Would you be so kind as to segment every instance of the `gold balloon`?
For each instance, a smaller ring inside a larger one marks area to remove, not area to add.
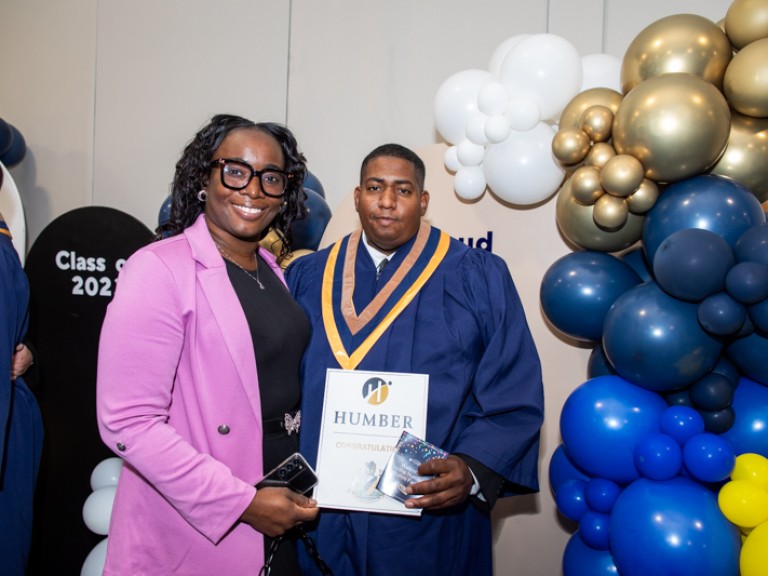
[[[621,82],[622,90],[625,94],[644,81],[667,73],[689,73],[699,77],[715,85],[719,90],[722,86],[723,75],[732,55],[732,49],[728,38],[721,28],[709,19],[693,14],[675,14],[661,19],[649,25],[638,34],[630,44],[622,61],[621,72]]]
[[[724,25],[725,30],[732,45],[739,50],[755,40],[768,37],[768,4],[763,0],[734,0],[730,5],[726,14]]]
[[[611,136],[611,131],[614,114],[610,108],[600,105],[593,105],[586,109],[582,116],[582,129],[593,142],[605,142],[609,140]]]
[[[595,222],[593,216],[593,207],[580,204],[573,197],[571,190],[571,180],[567,179],[558,193],[556,205],[556,221],[562,234],[568,242],[582,249],[606,252],[617,252],[629,247],[641,238],[644,217],[632,214],[628,215],[627,222],[619,229],[610,231],[600,228]]]
[[[645,178],[637,189],[631,195],[626,198],[628,208],[631,213],[640,215],[644,214],[650,210],[656,202],[659,196],[660,192],[659,186],[651,180]]]
[[[758,199],[762,203],[768,201],[768,119],[760,119],[742,115],[736,112],[732,112],[730,134],[725,151],[712,169],[711,173],[731,178],[749,189]]]
[[[273,255],[279,255],[283,244],[283,239],[276,229],[271,228],[259,243],[263,247],[270,251]]]
[[[638,85],[624,98],[615,118],[612,133],[614,147],[618,153],[633,155],[644,165],[646,177],[659,182],[672,182],[702,173],[713,165],[725,149],[730,129],[730,115],[728,104],[722,94],[710,83],[692,74],[681,73],[662,75],[646,80]]]
[[[635,157],[625,154],[618,154],[607,161],[600,174],[602,187],[610,194],[617,197],[624,198],[633,193],[640,185],[644,178],[644,170],[642,164]]]
[[[601,169],[607,162],[611,158],[616,155],[616,152],[612,145],[604,142],[593,144],[589,152],[584,160],[584,164],[594,166]]]
[[[624,199],[606,194],[600,197],[593,207],[593,218],[595,222],[600,228],[611,231],[620,229],[627,221],[629,213],[627,205]]]
[[[287,255],[286,257],[280,264],[281,269],[284,270],[297,259],[308,254],[314,253],[313,251],[308,249],[297,249]]]
[[[571,188],[574,199],[578,202],[584,205],[593,205],[604,192],[600,182],[600,171],[596,168],[592,166],[582,166],[575,171],[571,177]]]
[[[618,109],[623,97],[621,93],[609,88],[590,88],[576,95],[565,107],[562,112],[558,121],[558,125],[560,129],[567,128],[582,128],[582,117],[585,111],[590,107],[598,105],[607,107],[615,114]]]
[[[582,161],[590,149],[590,139],[584,131],[576,128],[565,128],[558,131],[555,135],[552,142],[552,150],[555,157],[561,162],[565,164],[575,164]]]
[[[750,43],[734,56],[725,74],[723,91],[730,106],[739,112],[749,116],[761,118],[768,117],[768,37]]]

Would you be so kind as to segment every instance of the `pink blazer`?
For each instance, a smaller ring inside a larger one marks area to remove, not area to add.
[[[238,520],[256,493],[253,485],[262,477],[262,430],[260,398],[253,345],[247,321],[227,274],[225,264],[214,244],[202,215],[184,233],[144,247],[130,257],[120,272],[118,286],[105,318],[100,339],[97,384],[97,414],[101,439],[124,460],[110,523],[105,575],[256,575],[263,562],[263,535]],[[282,273],[271,254],[262,248],[260,253],[282,280]]]

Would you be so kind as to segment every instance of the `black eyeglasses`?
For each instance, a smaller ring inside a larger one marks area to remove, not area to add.
[[[220,167],[220,178],[223,185],[231,190],[241,190],[247,187],[254,176],[258,178],[261,190],[266,196],[277,198],[283,196],[287,187],[288,181],[292,176],[287,172],[276,169],[270,169],[259,171],[255,170],[247,163],[237,160],[222,158],[210,162],[210,168]]]

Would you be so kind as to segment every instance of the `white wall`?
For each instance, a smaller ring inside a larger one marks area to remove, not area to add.
[[[438,139],[432,117],[432,99],[439,85],[451,74],[469,68],[485,68],[495,47],[514,34],[548,32],[567,38],[583,55],[602,52],[621,58],[632,39],[643,27],[671,13],[697,13],[717,21],[725,16],[729,0],[551,0],[542,3],[525,0],[396,0],[362,2],[355,0],[221,0],[214,2],[199,0],[1,0],[0,17],[0,116],[21,130],[28,144],[27,158],[11,171],[25,206],[30,246],[46,224],[69,210],[88,205],[105,205],[129,212],[152,229],[172,177],[175,161],[189,138],[216,111],[286,122],[295,131],[313,172],[324,185],[329,206],[340,215],[349,210],[348,195],[356,181],[361,159],[374,145],[393,140],[429,153]],[[494,513],[497,575],[550,576],[560,573],[560,559],[569,534],[558,519],[547,481],[548,460],[559,441],[559,413],[570,391],[585,379],[588,350],[567,345],[547,329],[537,303],[541,276],[556,258],[568,252],[555,227],[553,200],[536,209],[518,210],[493,204],[487,220],[477,220],[483,206],[496,201],[488,197],[466,210],[468,226],[505,231],[494,240],[501,243],[521,294],[544,365],[547,408],[541,464],[542,491],[538,496],[503,502]],[[444,209],[434,200],[429,216],[438,227]],[[452,211],[462,209],[453,197],[443,198]]]

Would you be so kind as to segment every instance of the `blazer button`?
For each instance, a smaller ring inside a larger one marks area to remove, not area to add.
[[[126,446],[121,442],[118,442],[116,445],[117,450],[121,452],[123,452],[126,450]]]
[[[223,435],[227,435],[230,431],[230,427],[227,425],[220,425],[218,428],[218,432]]]

